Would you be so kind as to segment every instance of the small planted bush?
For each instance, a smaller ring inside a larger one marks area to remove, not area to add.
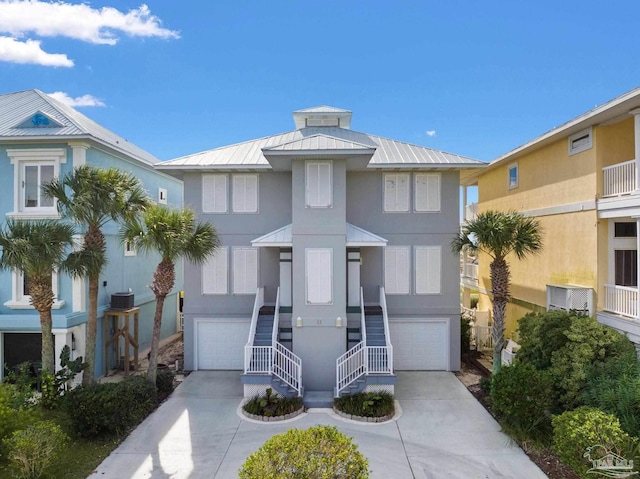
[[[548,436],[551,429],[551,417],[549,410],[553,403],[552,399],[553,385],[551,377],[547,371],[539,371],[529,364],[517,363],[508,367],[504,367],[493,377],[491,385],[491,393],[492,405],[497,414],[501,417],[513,434],[519,439],[543,439]]]
[[[158,369],[156,377],[156,386],[158,393],[171,393],[174,388],[174,383],[175,373],[168,369]]]
[[[349,437],[339,432],[336,427],[324,426],[317,426],[305,430],[291,429],[285,433],[274,436],[246,460],[239,472],[239,479],[264,479],[268,478],[289,479],[305,478],[332,479],[346,478],[353,479],[365,479],[369,477],[368,461]]]
[[[334,407],[340,411],[351,415],[365,417],[385,417],[394,414],[395,410],[394,405],[394,399],[392,395],[386,392],[370,392],[366,393],[359,393],[334,399]]]
[[[617,418],[613,415],[591,407],[584,406],[567,412],[553,418],[553,448],[563,462],[573,468],[576,473],[582,477],[586,477],[586,471],[592,466],[583,456],[589,447],[601,446],[606,450],[622,455],[633,446],[633,442],[629,435],[623,431]]]
[[[8,458],[12,468],[19,479],[33,479],[41,477],[48,467],[54,463],[63,449],[69,438],[54,421],[41,421],[14,432],[10,437],[3,440],[3,444],[8,453]]]
[[[0,383],[0,440],[9,437],[14,431],[25,428],[30,424],[35,422],[39,417],[36,409],[29,406],[21,392],[13,384]]]
[[[274,393],[271,388],[268,388],[263,396],[258,395],[250,399],[243,407],[247,413],[259,416],[272,417],[284,416],[297,411],[303,406],[302,398],[298,397],[286,398]]]
[[[65,404],[72,422],[72,426],[77,434],[87,437],[113,433],[120,434],[132,428],[142,421],[157,405],[157,397],[154,385],[141,376],[131,376],[118,383],[100,383],[80,386],[70,391],[65,397]]]

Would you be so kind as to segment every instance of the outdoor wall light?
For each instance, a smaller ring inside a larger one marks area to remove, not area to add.
[[[74,333],[72,333],[71,336],[71,350],[74,351],[76,350],[76,341]]]
[[[343,323],[343,321],[341,317],[339,315],[336,320],[336,326],[337,328],[341,328]]]
[[[296,320],[296,325],[298,328],[302,327],[302,319],[299,315]]]

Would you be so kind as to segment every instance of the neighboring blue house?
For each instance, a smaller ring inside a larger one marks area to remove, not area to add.
[[[162,163],[155,167],[185,181],[185,204],[195,209],[200,219],[213,222],[223,243],[216,256],[202,266],[185,265],[185,367],[189,369],[242,369],[246,395],[250,396],[272,386],[286,394],[320,398],[316,404],[330,404],[331,397],[359,390],[393,390],[394,370],[457,370],[460,366],[459,256],[451,253],[450,242],[459,231],[460,175],[486,164],[466,157],[350,130],[352,112],[332,107],[318,107],[293,112],[296,130],[198,153]]]
[[[37,90],[29,90],[0,95],[0,191],[1,225],[6,218],[23,219],[59,218],[54,201],[42,197],[40,187],[42,183],[65,174],[84,164],[105,168],[114,167],[131,173],[140,179],[149,196],[160,203],[182,207],[183,188],[182,182],[153,168],[160,161],[152,155],[96,123],[80,113]],[[135,293],[135,305],[140,307],[140,348],[149,347],[156,299],[148,287],[158,261],[158,257],[140,255],[118,243],[116,224],[108,224],[105,228],[109,262],[101,278],[98,302],[99,313],[95,375],[105,374],[102,314],[110,307],[111,294],[131,290]],[[0,363],[10,368],[21,362],[41,359],[41,342],[39,315],[30,305],[23,277],[19,271],[9,272],[0,272]],[[56,362],[63,345],[71,346],[75,356],[84,356],[87,314],[87,282],[60,274],[54,276],[53,286],[56,297],[53,309],[53,331],[55,338]],[[176,289],[166,300],[162,334],[164,338],[177,330],[178,290],[182,284],[182,266],[177,268]]]

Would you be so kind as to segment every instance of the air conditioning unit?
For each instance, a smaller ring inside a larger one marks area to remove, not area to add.
[[[134,294],[131,292],[120,292],[111,295],[111,309],[118,310],[124,310],[129,309],[134,307]]]
[[[547,285],[547,310],[562,310],[567,311],[574,310],[578,312],[589,316],[593,316],[593,290],[587,287],[572,285]]]

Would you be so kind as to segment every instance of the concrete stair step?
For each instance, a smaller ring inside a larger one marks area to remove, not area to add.
[[[304,405],[308,408],[331,408],[333,405],[333,391],[305,391],[303,398]]]

